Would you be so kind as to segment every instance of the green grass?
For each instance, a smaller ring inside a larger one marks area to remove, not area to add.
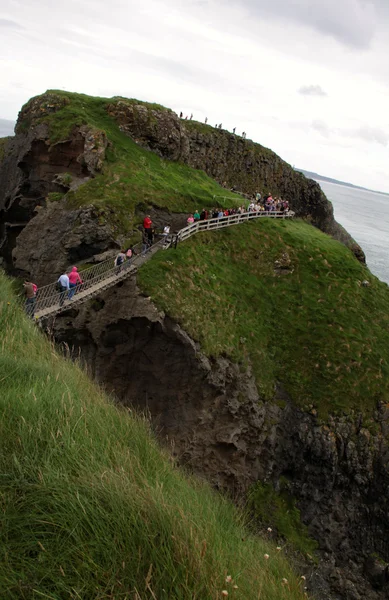
[[[289,494],[284,491],[277,493],[270,484],[264,484],[259,482],[253,486],[249,495],[248,504],[251,510],[262,526],[266,526],[270,524],[276,528],[276,533],[280,534],[295,549],[307,557],[314,560],[316,551],[318,547],[317,542],[310,537],[307,527],[301,521],[300,512],[296,506],[296,502]]]
[[[273,398],[275,383],[281,382],[296,404],[307,409],[312,404],[323,418],[330,412],[337,413],[361,411],[368,421],[378,401],[389,402],[389,288],[358,262],[347,248],[308,224],[298,220],[288,221],[263,220],[216,232],[200,233],[174,249],[159,253],[140,270],[138,281],[141,287],[162,309],[179,322],[201,345],[206,354],[212,356],[226,355],[245,369],[251,363],[262,398]],[[290,259],[290,271],[285,274],[275,271],[274,264],[286,251]],[[364,279],[370,283],[369,288],[359,285]]]
[[[26,319],[12,291],[10,281],[0,273],[0,597],[5,600],[51,599],[174,600],[216,600],[222,598],[221,591],[228,588],[230,599],[303,600],[302,581],[294,576],[284,556],[277,554],[272,543],[249,534],[244,525],[244,519],[229,502],[216,494],[206,485],[183,475],[157,446],[145,421],[128,411],[117,409],[77,366],[58,355],[34,324]],[[236,590],[224,580],[230,574],[239,586]]]
[[[163,159],[154,153],[143,149],[130,138],[121,132],[115,120],[108,115],[106,107],[120,98],[109,99],[53,90],[46,92],[48,99],[67,102],[57,111],[44,116],[40,120],[49,124],[51,144],[68,138],[73,128],[86,124],[94,128],[105,132],[111,145],[107,152],[105,165],[102,172],[75,191],[67,194],[68,206],[73,208],[91,204],[107,209],[107,217],[114,221],[123,230],[128,230],[133,225],[136,206],[143,212],[150,206],[166,209],[172,212],[192,212],[203,207],[222,206],[235,206],[241,204],[243,198],[224,189],[202,171],[193,169],[183,164]],[[153,109],[170,111],[163,107],[134,100],[122,100],[128,103],[141,104],[148,108],[151,120]],[[227,196],[229,200],[213,199],[214,195]],[[43,94],[42,107],[46,106]]]

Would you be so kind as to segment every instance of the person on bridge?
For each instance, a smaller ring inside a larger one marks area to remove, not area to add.
[[[142,249],[141,256],[144,257],[150,248],[151,246],[151,241],[145,229],[142,235]]]
[[[122,266],[126,259],[126,255],[124,251],[122,249],[116,257],[114,262],[114,266],[118,268],[116,270],[116,274],[117,276],[120,272],[122,268]]]
[[[190,215],[187,220],[187,225],[190,225],[194,223],[194,216],[192,215]]]
[[[200,219],[200,214],[198,210],[196,208],[196,210],[193,215],[193,217],[195,221],[199,221]]]
[[[76,286],[83,283],[76,266],[74,266],[69,274],[69,288],[68,299],[71,300],[76,292]]]
[[[59,299],[59,303],[60,307],[62,307],[64,303],[66,295],[70,288],[70,284],[68,275],[65,271],[59,278],[57,281],[57,286],[60,293]]]
[[[34,317],[36,300],[37,287],[34,283],[25,281],[23,285],[25,292],[26,297],[25,306],[25,310],[27,315],[32,318]]]
[[[143,228],[146,230],[151,229],[152,225],[152,221],[150,217],[150,215],[146,215],[143,221]]]

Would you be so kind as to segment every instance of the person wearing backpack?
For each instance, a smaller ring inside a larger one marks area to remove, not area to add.
[[[70,284],[68,275],[65,271],[59,278],[57,281],[57,289],[60,293],[59,299],[59,303],[60,307],[62,307],[64,303],[66,295],[70,288]]]
[[[121,250],[117,256],[114,262],[114,266],[117,267],[116,274],[118,276],[122,268],[122,266],[126,259],[126,255],[124,251],[125,250]]]

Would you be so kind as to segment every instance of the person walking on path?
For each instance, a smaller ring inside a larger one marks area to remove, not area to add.
[[[114,262],[114,266],[117,267],[116,274],[118,276],[122,268],[122,266],[126,259],[126,255],[124,251],[122,249],[116,257]]]
[[[34,283],[25,281],[23,285],[25,292],[26,298],[25,305],[25,309],[26,313],[29,317],[34,318],[36,299],[37,286]]]
[[[65,271],[59,278],[57,282],[58,290],[60,293],[59,299],[59,303],[60,307],[62,307],[64,303],[66,295],[70,288],[70,284],[68,275]]]
[[[145,229],[142,236],[142,249],[141,256],[144,258],[151,245],[150,239]]]
[[[71,271],[68,277],[69,277],[69,288],[68,299],[71,300],[76,292],[76,288],[78,284],[79,285],[83,283],[76,266],[74,266]]]
[[[153,241],[153,231],[152,226],[153,224],[149,214],[145,216],[143,223],[143,227],[149,239],[151,245]]]

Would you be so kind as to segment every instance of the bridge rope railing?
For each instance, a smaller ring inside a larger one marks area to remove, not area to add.
[[[35,307],[35,314],[38,319],[46,315],[48,309],[55,307],[66,309],[70,307],[72,303],[68,302],[69,298],[77,300],[86,293],[93,288],[97,289],[102,282],[112,279],[113,281],[126,277],[130,272],[134,271],[134,267],[142,264],[144,257],[140,252],[141,244],[137,244],[132,248],[135,252],[132,258],[126,261],[119,266],[114,265],[115,260],[114,256],[102,262],[87,268],[79,272],[82,282],[69,290],[64,292],[57,289],[57,282],[49,284],[38,289]],[[148,252],[154,251],[162,245],[165,240],[159,240],[149,248]]]
[[[118,281],[127,277],[136,270],[137,266],[143,264],[145,258],[149,257],[163,246],[175,245],[202,231],[211,231],[260,218],[289,218],[295,216],[292,211],[279,212],[275,211],[263,211],[259,212],[248,212],[195,222],[182,229],[176,234],[169,236],[168,240],[164,237],[152,245],[148,250],[146,255],[140,253],[141,243],[134,246],[134,256],[119,266],[114,266],[114,256],[79,272],[83,282],[67,291],[58,291],[57,282],[44,286],[38,289],[34,310],[36,319],[40,319],[62,311],[81,301],[86,299],[103,288],[112,285]]]

